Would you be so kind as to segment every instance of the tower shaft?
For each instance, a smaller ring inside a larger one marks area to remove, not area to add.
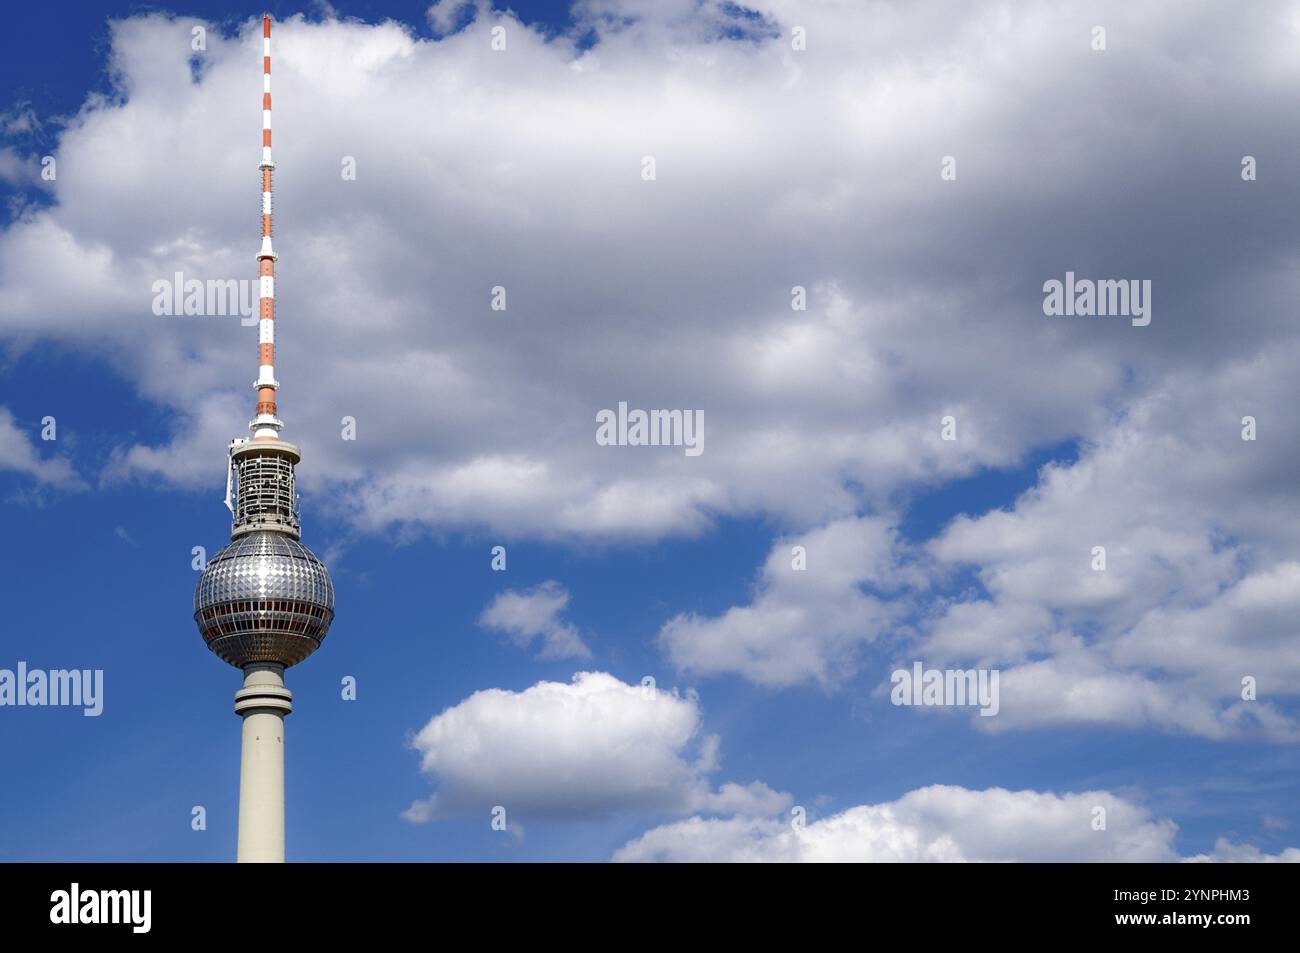
[[[283,665],[264,663],[245,667],[244,687],[235,695],[235,712],[243,716],[238,828],[237,862],[283,863],[285,858],[284,719],[292,710],[292,695],[283,683]]]

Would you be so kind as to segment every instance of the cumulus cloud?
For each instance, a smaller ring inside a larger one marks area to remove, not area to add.
[[[865,592],[865,586],[891,592],[924,580],[917,571],[898,566],[902,551],[893,528],[881,518],[867,517],[841,520],[797,538],[786,539],[775,544],[762,568],[753,601],[712,618],[686,613],[671,618],[658,635],[670,660],[681,670],[706,675],[735,673],[761,685],[788,686],[806,682],[833,688],[855,673],[860,648],[889,626],[899,614],[901,603]]]
[[[1269,854],[1252,845],[1236,844],[1225,838],[1218,838],[1213,853],[1196,855],[1186,858],[1186,862],[1206,863],[1211,862],[1246,863],[1300,863],[1300,848],[1285,848],[1277,854]]]
[[[365,531],[492,527],[519,536],[637,540],[704,533],[722,516],[765,517],[785,536],[845,533],[865,513],[896,513],[913,494],[985,467],[1018,466],[1033,448],[1077,441],[1078,462],[1049,467],[1014,507],[956,520],[927,551],[939,577],[973,571],[983,589],[928,606],[918,650],[931,662],[978,660],[1004,668],[1002,713],[981,728],[1084,723],[1294,740],[1294,686],[1300,685],[1287,588],[1300,542],[1300,422],[1292,408],[1300,330],[1292,318],[1300,235],[1278,210],[1300,203],[1300,180],[1283,174],[1242,182],[1238,159],[1295,154],[1276,105],[1300,95],[1299,19],[1280,1],[1245,19],[1234,4],[1118,4],[1104,11],[1109,34],[1143,56],[1090,50],[1096,5],[750,3],[757,17],[725,3],[580,2],[571,34],[548,37],[503,13],[445,0],[429,13],[440,39],[419,39],[399,24],[293,18],[276,25],[277,284],[282,412],[304,453],[303,492]],[[151,284],[178,271],[199,278],[249,277],[260,113],[248,91],[261,59],[253,20],[229,36],[211,28],[200,76],[191,74],[190,20],[148,14],[114,22],[111,38],[112,95],[92,97],[58,132],[59,179],[0,235],[0,337],[6,345],[48,340],[96,354],[177,422],[170,436],[124,435],[108,473],[219,488],[224,444],[250,417],[251,332],[234,319],[155,317]],[[748,603],[715,617],[677,616],[660,642],[684,673],[736,673],[764,685],[832,684],[860,668],[859,653],[904,610],[886,573],[817,583],[815,550],[801,579],[783,570],[775,548]],[[1151,279],[1153,323],[1043,316],[1042,284],[1071,270],[1085,277]],[[623,400],[635,407],[706,410],[707,453],[595,445],[595,414]],[[11,182],[39,164],[20,145],[0,154],[0,172]],[[1107,572],[1088,569],[1091,546],[1107,546]],[[357,418],[357,440],[337,439],[342,416]],[[791,25],[807,28],[808,50],[790,49]],[[1259,679],[1258,700],[1240,698],[1242,677]],[[507,311],[489,310],[494,286],[508,290]],[[1197,37],[1212,38],[1215,57],[1192,56]],[[507,51],[490,49],[492,27],[506,27]],[[1258,440],[1238,436],[1245,415],[1258,420]],[[940,439],[942,417],[955,417],[958,440]],[[957,180],[939,178],[944,155],[957,160]],[[807,289],[807,311],[791,308],[794,287]],[[644,156],[656,158],[656,181],[641,179]],[[339,177],[344,156],[356,160],[356,180]]]
[[[623,846],[614,854],[615,861],[810,862],[1169,862],[1181,859],[1172,845],[1178,828],[1172,821],[1152,818],[1148,810],[1104,790],[1065,795],[994,788],[978,791],[953,786],[935,785],[915,790],[892,802],[857,806],[796,829],[788,818],[691,818],[657,827]],[[1291,848],[1274,857],[1220,840],[1213,854],[1188,858],[1201,861],[1278,860],[1300,861],[1300,851]],[[1100,809],[1104,809],[1105,830],[1093,829]]]
[[[526,648],[540,635],[542,642],[539,659],[586,658],[591,656],[590,650],[575,627],[559,618],[569,601],[570,593],[556,581],[548,581],[528,590],[508,590],[498,594],[480,615],[478,622],[481,627],[506,633],[512,642],[522,648]]]
[[[476,3],[471,0],[437,0],[427,8],[426,17],[430,25],[437,33],[444,34],[452,32],[462,18],[469,19],[481,12],[486,5],[482,0]]]
[[[1300,607],[1299,508],[1287,476],[1300,466],[1295,415],[1278,413],[1286,391],[1285,376],[1300,348],[1289,344],[1268,355],[1229,363],[1211,375],[1170,375],[1161,391],[1136,402],[1108,433],[1070,466],[1047,466],[1036,485],[1007,509],[955,520],[929,548],[941,567],[974,566],[986,593],[981,598],[956,600],[935,616],[921,650],[933,662],[1002,667],[1002,712],[980,726],[991,730],[1042,724],[1083,723],[1162,728],[1217,738],[1260,736],[1288,742],[1300,739],[1293,703],[1300,692],[1300,649],[1293,635]],[[1264,407],[1263,434],[1245,441],[1243,418]],[[1093,547],[1104,547],[1103,569]]]
[[[719,515],[769,515],[800,530],[864,512],[905,486],[1019,461],[1027,448],[1105,426],[1104,406],[1163,370],[1212,338],[1220,355],[1245,352],[1286,326],[1263,307],[1230,334],[1187,303],[1226,301],[1249,258],[1232,236],[1290,247],[1282,222],[1244,226],[1223,203],[1232,182],[1182,141],[1188,127],[1247,137],[1258,152],[1282,148],[1276,125],[1257,122],[1274,89],[1297,81],[1284,30],[1266,30],[1267,17],[1219,30],[1226,8],[1116,7],[1107,26],[1168,54],[1104,61],[1088,50],[1084,4],[1006,12],[992,6],[817,7],[760,0],[752,17],[730,3],[578,3],[573,34],[548,37],[478,3],[470,24],[436,40],[418,39],[398,24],[292,18],[276,25],[277,285],[283,416],[308,455],[303,488],[346,484],[346,516],[365,528],[494,526],[523,535],[648,538],[705,531]],[[50,338],[92,349],[180,421],[202,412],[233,436],[251,413],[249,331],[234,320],[157,318],[149,312],[151,282],[179,271],[201,278],[248,277],[253,241],[238,197],[249,196],[261,117],[246,89],[258,65],[258,28],[250,20],[232,37],[211,29],[200,75],[191,77],[190,21],[148,15],[117,21],[111,33],[113,96],[91,98],[60,133],[52,206],[28,212],[0,236],[0,334]],[[1142,341],[1111,326],[1045,320],[1038,306],[1042,281],[1069,268],[1138,268],[1159,280],[1154,328]],[[706,410],[709,431],[705,455],[594,444],[595,413],[625,399],[632,406]],[[1223,92],[1208,102],[1171,94],[1165,71],[1194,31],[1216,36],[1221,56],[1196,62],[1198,81]],[[1206,269],[1170,236],[1169,206],[1218,222],[1226,242]],[[196,456],[195,430],[179,424],[169,441],[123,450],[126,471],[154,477],[159,459]],[[1253,299],[1263,305],[1289,270],[1251,259]],[[434,24],[452,30],[468,16],[449,1],[430,11]],[[214,478],[191,465],[166,476],[197,486]],[[939,160],[958,152],[959,181],[941,182]],[[938,420],[955,414],[963,438],[941,442]],[[1265,187],[1280,207],[1295,186],[1282,176]],[[337,440],[341,416],[357,417],[358,440]],[[793,23],[808,28],[809,50],[789,49]],[[489,310],[491,288],[507,288],[508,310]],[[491,27],[506,27],[508,50],[491,51]],[[808,310],[790,309],[793,286],[808,289]],[[641,180],[644,155],[657,158],[657,181]],[[356,159],[356,180],[340,179],[342,157]]]
[[[84,489],[86,485],[65,457],[50,455],[42,456],[37,450],[31,435],[19,425],[9,408],[0,405],[0,469],[21,473],[33,478],[40,484],[65,489]]]
[[[505,807],[508,817],[560,820],[597,819],[619,814],[668,815],[696,812],[772,814],[788,806],[791,798],[760,783],[726,783],[715,789],[706,777],[718,768],[719,739],[702,732],[700,707],[694,696],[626,684],[608,673],[581,672],[569,684],[543,681],[519,692],[497,689],[480,691],[432,718],[411,741],[421,755],[421,769],[438,784],[432,797],[413,803],[403,815],[413,823],[465,814],[487,814],[495,805]]]

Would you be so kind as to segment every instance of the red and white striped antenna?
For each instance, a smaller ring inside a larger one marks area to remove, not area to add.
[[[258,394],[254,419],[249,423],[255,440],[278,440],[283,423],[278,419],[276,394],[278,387],[274,372],[274,265],[276,258],[272,245],[272,175],[276,165],[272,159],[270,38],[271,34],[271,17],[263,15],[263,59],[264,75],[262,109],[263,113],[262,158],[259,165],[262,181],[262,233],[261,248],[257,256],[260,278],[259,354],[259,372],[255,387]]]

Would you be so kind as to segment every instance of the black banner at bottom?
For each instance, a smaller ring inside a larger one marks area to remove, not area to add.
[[[1279,936],[1294,922],[1295,867],[1288,865],[974,865],[680,866],[363,864],[262,866],[163,864],[9,864],[0,905],[5,937],[66,935],[79,941],[246,938],[259,928],[321,930],[334,938],[427,927],[431,916],[443,923],[487,924],[494,936],[514,922],[520,930],[554,928],[557,916],[570,916],[574,923],[609,922],[660,930],[709,920],[733,935],[751,925],[765,929],[786,913],[848,918],[854,931],[894,929],[902,921],[922,928],[925,940],[1032,929],[1044,937],[1139,936],[1144,940],[1201,938],[1219,943]]]

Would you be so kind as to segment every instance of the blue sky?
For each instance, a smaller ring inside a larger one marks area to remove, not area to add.
[[[449,10],[446,39],[416,3],[273,4],[287,90],[277,94],[277,237],[286,437],[302,444],[303,541],[329,562],[339,615],[320,652],[286,675],[296,704],[286,729],[289,860],[606,860],[615,855],[686,858],[677,826],[700,817],[718,857],[735,848],[730,825],[778,853],[790,805],[805,806],[810,824],[849,812],[834,849],[851,852],[901,829],[968,858],[1038,856],[1012,829],[1039,832],[1055,860],[1295,854],[1300,808],[1292,624],[1296,499],[1292,365],[1295,236],[1274,210],[1296,199],[1295,186],[1264,175],[1243,198],[1237,160],[1252,149],[1276,170],[1296,138],[1259,98],[1300,81],[1258,32],[1227,43],[1225,70],[1252,61],[1198,131],[1178,125],[1179,89],[1220,75],[1186,53],[1169,7],[1142,21],[1107,8],[1117,66],[1060,116],[1049,108],[1091,65],[1085,10],[1001,26],[1006,50],[1085,37],[1032,103],[998,103],[1015,71],[984,79],[982,34],[951,6],[883,16],[878,42],[916,55],[837,49],[834,63],[780,59],[791,24],[832,25],[793,4],[648,6],[529,4]],[[253,277],[257,111],[251,8],[64,4],[52,43],[32,44],[50,13],[18,9],[0,44],[1,147],[0,390],[6,622],[0,666],[104,669],[105,709],[0,708],[0,754],[16,782],[0,786],[0,858],[8,860],[231,860],[238,787],[237,673],[207,652],[193,626],[191,548],[226,543],[221,457],[251,412],[252,337],[232,319],[163,319],[149,313],[149,281],[175,271]],[[632,708],[571,741],[597,753],[572,763],[557,741],[553,783],[509,785],[523,754],[488,750],[481,778],[453,756],[472,739],[474,693],[571,682],[578,671],[603,672],[630,687],[652,674],[690,742],[666,740]],[[1005,726],[991,730],[967,713],[891,706],[889,671],[919,657],[939,666],[1002,668]],[[1036,285],[1066,272],[1156,277],[1156,320],[1051,324]],[[710,441],[699,467],[669,448],[594,447],[590,414],[617,404],[704,408]],[[554,659],[480,622],[492,600],[551,582],[569,594],[558,620],[574,627],[591,654]],[[679,791],[618,790],[558,821],[537,807],[637,763],[626,748],[648,743],[684,777]],[[806,537],[874,562],[808,593],[763,570]],[[185,88],[147,66],[199,18],[215,25],[209,71]],[[135,160],[130,130],[157,130],[160,114],[207,130],[151,148],[157,180]],[[413,824],[402,813],[437,791],[491,792],[485,804]],[[1095,802],[1139,848],[1077,846]],[[450,711],[441,764],[423,773],[415,734]],[[1068,574],[1098,541],[1110,548],[1114,585]],[[729,783],[760,786],[765,810],[705,804]],[[972,184],[955,198],[939,192],[938,159],[952,149]],[[507,73],[479,53],[494,22],[514,31]],[[1232,707],[1240,674],[1259,675],[1267,718]],[[66,237],[66,288],[26,257],[55,246]],[[1240,462],[1239,417],[1267,419],[1257,456]],[[628,160],[627,181],[573,167],[589,146],[600,162]],[[636,192],[642,151],[659,154],[658,193]],[[496,279],[510,287],[511,311],[494,319],[481,304]],[[339,153],[360,157],[356,192],[333,183]],[[808,156],[771,136],[794,116],[811,144]],[[1186,238],[1186,223],[1220,223],[1227,246]],[[513,836],[491,829],[488,801],[516,811]],[[950,408],[965,442],[949,454],[937,433]],[[351,446],[334,433],[340,413],[357,413],[361,437]],[[1185,28],[1213,34],[1233,15],[1217,7]],[[788,287],[812,288],[809,314],[790,316]],[[1222,184],[1197,179],[1205,152],[1223,159]],[[47,152],[61,159],[56,186],[31,175]],[[338,66],[338,50],[365,50],[379,66]],[[839,132],[823,137],[808,103],[825,105]],[[1167,173],[1124,179],[1122,155]],[[719,736],[716,765],[696,765],[708,735]],[[508,571],[490,571],[492,546],[508,547]],[[190,830],[192,806],[207,808],[207,831]],[[358,701],[339,698],[344,676],[358,679]],[[115,42],[130,80],[109,76]],[[46,415],[57,419],[57,441],[38,439]],[[973,829],[1012,830],[990,847]],[[134,24],[113,38],[109,16]]]

